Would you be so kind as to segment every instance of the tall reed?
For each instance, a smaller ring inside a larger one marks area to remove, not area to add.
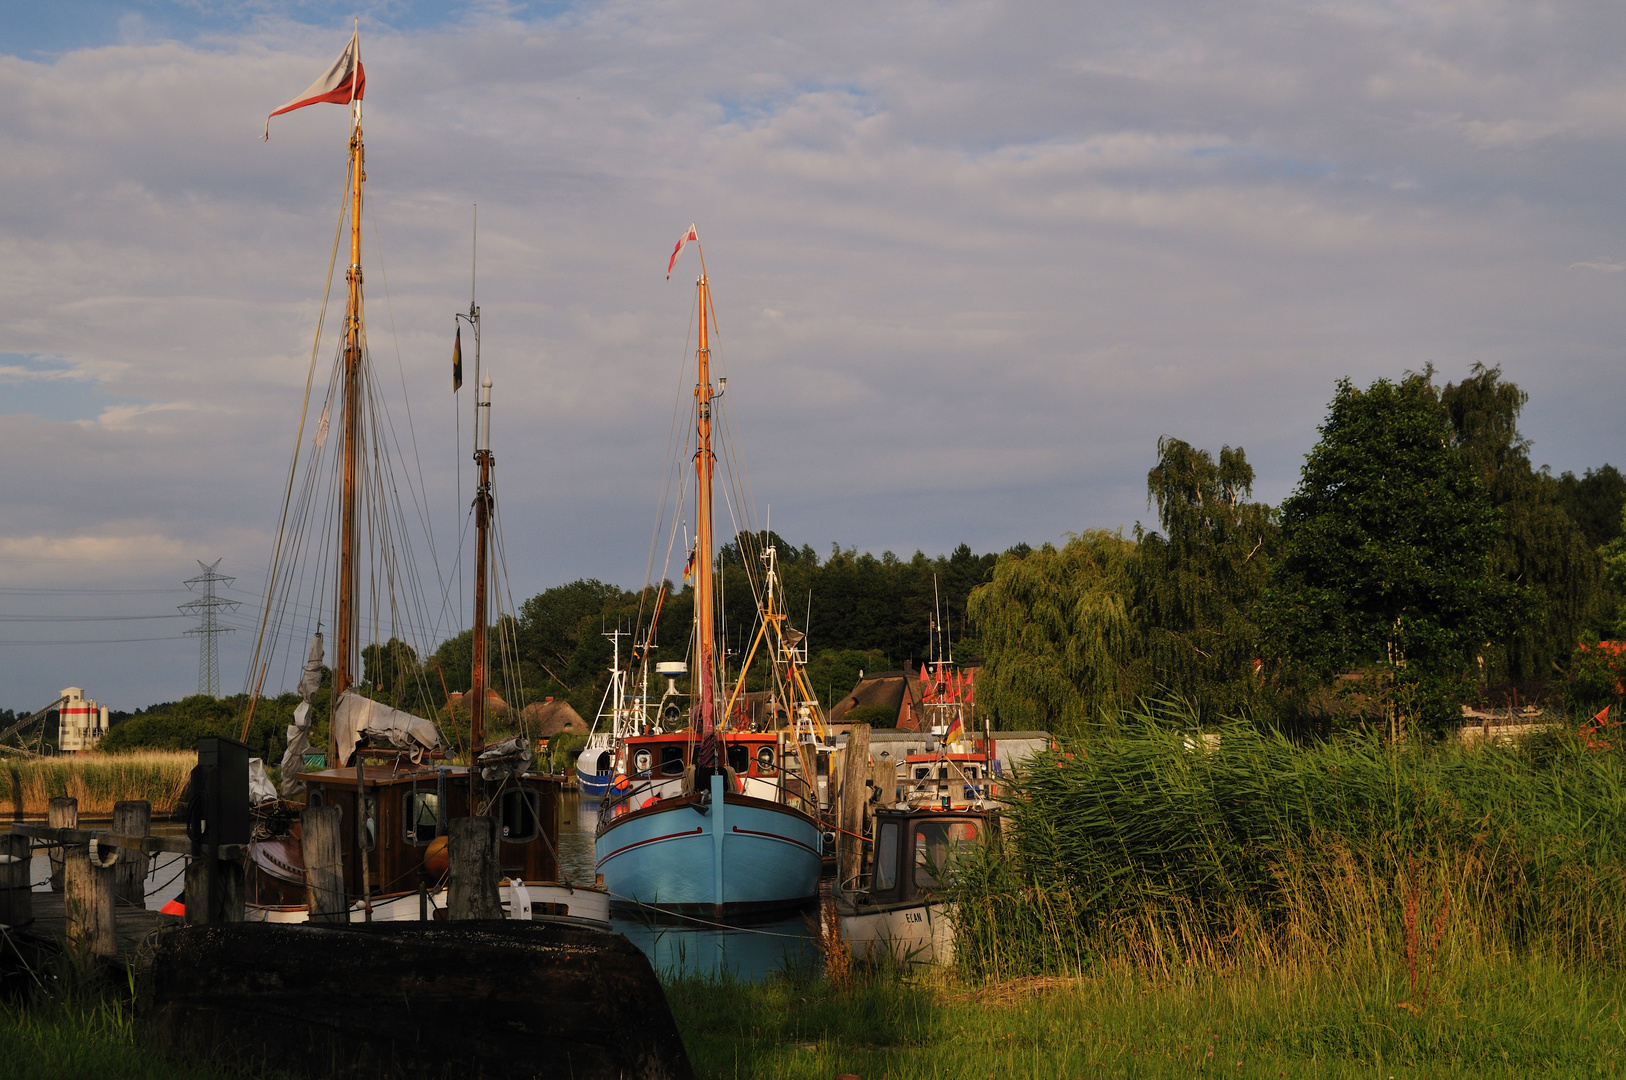
[[[154,814],[172,814],[180,800],[196,762],[196,753],[184,751],[139,751],[121,754],[88,754],[0,761],[0,796],[10,802],[14,813],[19,809],[26,815],[44,815],[51,797],[78,798],[80,815],[110,815],[117,801],[145,799],[151,802]]]
[[[1305,746],[1241,723],[1228,726],[1214,749],[1166,713],[1132,718],[1116,732],[1040,757],[1012,781],[1001,845],[964,864],[954,889],[958,955],[971,972],[988,977],[1075,971],[1106,960],[1153,968],[1259,963],[1274,967],[1404,964],[1425,991],[1434,968],[1463,959],[1537,954],[1563,962],[1613,964],[1626,944],[1626,926],[1616,898],[1626,894],[1626,750],[1595,746],[1567,733],[1540,734],[1515,745],[1393,744],[1362,737]]]

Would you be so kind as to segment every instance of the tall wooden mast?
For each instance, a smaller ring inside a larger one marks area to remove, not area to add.
[[[358,100],[352,104],[352,134],[349,147],[351,241],[344,357],[344,419],[341,431],[342,447],[342,488],[338,590],[335,632],[335,653],[332,677],[332,699],[334,703],[353,683],[353,661],[359,624],[357,557],[357,463],[360,440],[359,424],[362,371],[362,306],[361,225],[365,168],[360,105]],[[336,735],[329,735],[329,758],[338,766]]]
[[[479,469],[479,482],[474,502],[474,509],[477,537],[472,638],[470,773],[472,779],[474,756],[485,742],[485,718],[488,668],[487,625],[487,587],[489,575],[489,529],[492,504],[491,475],[493,460],[489,445],[490,427],[490,397],[492,382],[488,374],[478,387],[476,423],[477,448],[475,456]]]
[[[697,447],[695,461],[697,480],[697,531],[695,548],[697,675],[699,679],[699,703],[701,727],[697,764],[703,768],[717,765],[715,743],[717,678],[714,639],[714,615],[712,511],[715,456],[712,447],[712,389],[709,367],[709,288],[702,255],[702,273],[697,284],[699,327],[697,343]]]

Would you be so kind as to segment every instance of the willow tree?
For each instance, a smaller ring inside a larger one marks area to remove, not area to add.
[[[1206,716],[1234,714],[1257,696],[1258,634],[1250,613],[1262,591],[1279,532],[1270,506],[1249,501],[1254,475],[1242,448],[1222,447],[1218,458],[1179,439],[1164,437],[1158,442],[1158,462],[1147,474],[1148,502],[1156,506],[1161,531],[1143,533],[1137,525],[1138,546],[1131,564],[1132,614],[1148,685],[1191,702]]]
[[[1116,705],[1130,688],[1125,685],[1125,669],[1131,658],[1131,626],[1126,603],[1128,565],[1134,545],[1115,533],[1092,531],[1073,537],[1060,550],[1049,544],[1026,553],[1013,551],[998,557],[991,581],[976,588],[969,597],[968,612],[983,647],[985,665],[978,679],[979,705],[992,709],[1003,727],[1034,723],[1053,731],[1077,731],[1099,717],[1103,709]]]

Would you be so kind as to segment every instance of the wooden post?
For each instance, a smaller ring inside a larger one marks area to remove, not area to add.
[[[31,868],[31,848],[29,839],[24,836],[6,835],[0,837],[0,923],[10,928],[25,927],[33,922]]]
[[[872,774],[873,787],[880,793],[873,804],[874,808],[888,808],[895,802],[897,766],[897,762],[874,762]]]
[[[241,859],[217,859],[215,867],[220,896],[219,918],[222,923],[245,922],[245,862]]]
[[[145,881],[149,868],[150,855],[128,849],[121,849],[120,857],[115,866],[115,901],[144,908],[145,898]],[[151,804],[147,800],[117,801],[114,806],[111,833],[116,836],[139,838],[150,834]]]
[[[88,846],[73,845],[64,851],[64,904],[66,936],[70,949],[82,957],[117,957],[117,947],[114,929],[114,871],[119,849],[113,848],[114,864],[103,864],[93,861]]]
[[[340,837],[340,811],[334,806],[308,807],[301,815],[305,881],[311,923],[347,922],[348,914],[342,870],[342,851]]]
[[[839,822],[841,830],[838,842],[838,885],[846,889],[861,874],[863,853],[863,824],[870,772],[869,757],[870,725],[856,724],[849,729],[843,766],[841,810]]]
[[[218,882],[213,858],[206,854],[191,859],[185,868],[183,902],[185,909],[185,920],[188,925],[209,925],[212,919]]]
[[[502,915],[498,886],[498,870],[494,820],[490,818],[472,817],[451,820],[448,846],[450,862],[447,905],[449,920],[486,919],[501,919]]]
[[[53,828],[63,828],[74,829],[78,828],[78,806],[76,798],[66,797],[57,797],[49,799],[48,810],[48,825]],[[51,891],[59,893],[64,892],[63,873],[63,849],[59,846],[53,846],[50,850],[49,855],[51,868],[50,879]]]

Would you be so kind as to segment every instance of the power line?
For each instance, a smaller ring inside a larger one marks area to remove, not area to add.
[[[190,589],[202,584],[204,592],[202,597],[178,606],[180,611],[197,613],[200,621],[199,626],[185,634],[200,636],[199,677],[198,693],[218,697],[219,680],[216,636],[221,633],[234,632],[235,628],[220,625],[218,611],[223,608],[235,610],[241,602],[216,596],[215,589],[217,583],[224,582],[228,587],[236,578],[218,574],[217,569],[221,560],[217,559],[214,564],[204,564],[198,559],[198,565],[203,568],[203,573],[183,583]]]

